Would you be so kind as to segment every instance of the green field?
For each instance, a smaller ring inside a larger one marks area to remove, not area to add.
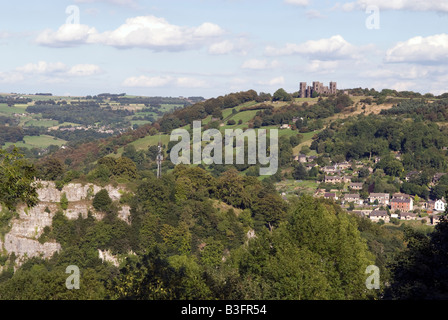
[[[0,104],[0,114],[4,114],[9,115],[16,113],[24,113],[26,108],[14,106],[12,107],[10,107],[6,104]]]
[[[24,142],[12,143],[6,143],[4,147],[5,148],[9,147],[11,145],[15,145],[16,147],[23,148],[45,148],[51,145],[54,145],[61,146],[67,143],[66,142],[65,140],[57,139],[55,141],[54,137],[46,135],[42,135],[40,136],[25,136],[24,138]]]
[[[58,121],[54,120],[43,120],[45,119],[39,120],[34,119],[29,121],[28,121],[23,125],[28,126],[46,127],[47,128],[52,127],[58,125]]]
[[[246,124],[255,117],[256,113],[260,110],[248,110],[250,111],[246,111],[240,112],[230,117],[229,120],[231,119],[233,120],[237,123],[240,121],[238,120],[242,120],[243,124],[246,123]]]

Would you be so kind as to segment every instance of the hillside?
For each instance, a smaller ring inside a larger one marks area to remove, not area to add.
[[[49,148],[45,154],[31,154],[23,163],[17,151],[30,155],[28,149],[2,151],[0,159],[4,168],[0,186],[30,183],[36,178],[44,182],[33,199],[33,190],[2,189],[0,202],[9,203],[1,211],[2,246],[0,284],[1,299],[56,296],[61,299],[298,299],[372,299],[411,294],[389,289],[398,287],[399,280],[396,264],[409,255],[418,253],[408,243],[428,243],[433,235],[444,235],[444,213],[439,206],[448,190],[448,147],[447,128],[430,121],[436,113],[438,122],[445,123],[444,112],[448,104],[443,98],[419,99],[388,91],[356,95],[357,89],[344,94],[302,99],[291,96],[284,101],[252,90],[200,101],[164,114],[156,121],[126,130],[117,135]],[[274,175],[259,176],[260,164],[225,164],[174,165],[170,160],[170,151],[176,143],[170,141],[170,133],[177,128],[191,129],[192,121],[201,119],[204,129],[216,129],[223,134],[226,129],[278,129],[279,169]],[[83,283],[90,289],[67,293],[62,289],[67,261],[83,269]],[[381,290],[365,290],[366,267],[376,265],[381,273]],[[156,178],[158,143],[163,144],[162,178]],[[28,199],[30,208],[10,199],[11,191],[22,202]],[[103,107],[91,105],[97,116]],[[75,108],[88,108],[87,104],[78,104]],[[53,279],[40,286],[41,279]],[[43,112],[54,107],[44,104]],[[437,255],[437,249],[427,249]],[[20,175],[28,179],[16,180]]]

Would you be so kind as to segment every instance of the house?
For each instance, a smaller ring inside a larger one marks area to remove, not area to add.
[[[377,200],[378,204],[385,205],[389,205],[390,195],[387,193],[371,193],[369,196],[369,200],[372,204],[373,203]]]
[[[345,161],[345,162],[340,163],[337,165],[339,169],[343,170],[347,169],[351,167],[351,164],[349,162]]]
[[[284,124],[280,126],[280,129],[291,129],[291,125],[287,124]]]
[[[360,196],[359,194],[345,194],[344,197],[343,201],[344,203],[348,203],[353,202],[354,204],[361,205],[363,204],[363,200]]]
[[[359,183],[353,182],[351,183],[350,183],[349,187],[353,190],[362,190],[363,184],[365,184],[361,182]]]
[[[347,183],[351,183],[352,177],[353,176],[343,176],[342,178],[342,182]]]
[[[395,211],[398,210],[401,212],[405,212],[412,211],[413,209],[413,199],[411,198],[406,199],[400,198],[393,198],[390,202],[391,207],[391,211]]]
[[[325,199],[329,199],[338,200],[338,198],[336,194],[334,193],[325,193],[324,196]]]
[[[400,219],[403,220],[415,220],[417,219],[417,215],[415,213],[409,212],[404,212],[406,213],[401,213],[400,215]]]
[[[374,210],[369,214],[369,218],[373,221],[375,221],[377,222],[381,220],[382,220],[385,222],[389,222],[390,220],[389,216],[387,213],[387,211],[379,210]]]
[[[343,179],[342,178],[341,176],[327,176],[326,174],[325,179],[325,183],[331,183],[335,184],[337,183],[341,183]]]
[[[338,173],[341,171],[339,170],[337,165],[333,165],[335,166],[326,166],[322,168],[324,169],[322,169],[324,173],[329,174],[333,174]]]
[[[391,213],[390,217],[392,218],[390,219],[394,218],[398,219],[399,217],[400,216],[396,213]]]
[[[304,154],[299,154],[298,157],[298,161],[301,163],[306,163],[307,161],[307,156]]]
[[[436,200],[434,204],[434,210],[437,211],[445,211],[446,205],[446,204],[445,200],[441,199],[437,200]]]
[[[409,199],[410,197],[410,195],[402,193],[395,193],[393,194],[392,195],[392,199]]]

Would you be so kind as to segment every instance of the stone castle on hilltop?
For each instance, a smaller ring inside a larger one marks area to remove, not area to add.
[[[301,98],[312,98],[314,93],[319,94],[323,94],[328,95],[337,94],[337,83],[335,82],[330,82],[329,88],[328,86],[324,86],[323,83],[322,83],[315,81],[312,86],[307,86],[307,82],[302,82],[300,83],[299,96]]]

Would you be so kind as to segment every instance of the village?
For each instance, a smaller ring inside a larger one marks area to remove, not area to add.
[[[320,173],[320,181],[316,181],[318,186],[313,195],[315,197],[321,197],[332,200],[339,204],[350,212],[364,217],[368,217],[372,222],[387,223],[396,223],[400,220],[419,220],[422,224],[431,225],[435,225],[439,223],[441,217],[445,212],[447,205],[446,199],[425,200],[417,196],[403,193],[381,193],[369,192],[365,183],[366,178],[360,178],[358,175],[360,169],[367,169],[370,174],[374,172],[374,164],[380,161],[379,157],[374,158],[369,161],[346,161],[339,163],[335,163],[328,166],[319,167],[316,163],[317,156],[308,156],[304,154],[300,154],[293,159],[304,165],[307,170],[317,166]],[[434,186],[445,173],[435,173],[429,186]],[[413,171],[406,174],[404,180],[407,181],[418,172]]]

